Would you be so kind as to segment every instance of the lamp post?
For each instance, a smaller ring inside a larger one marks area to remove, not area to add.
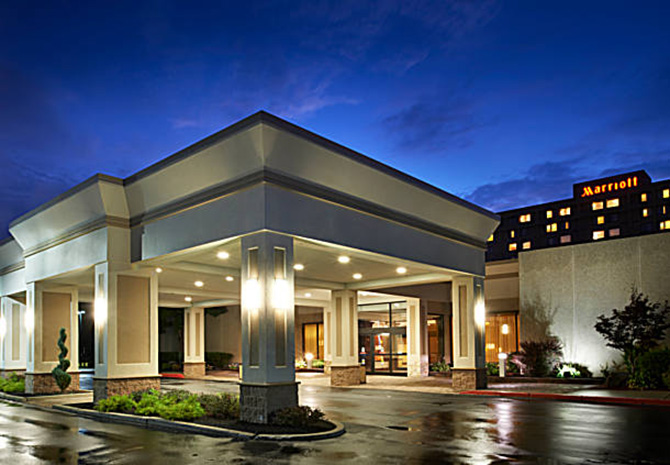
[[[506,352],[502,352],[498,354],[499,362],[499,377],[504,378],[506,373],[505,371],[506,369],[506,360],[508,356]]]

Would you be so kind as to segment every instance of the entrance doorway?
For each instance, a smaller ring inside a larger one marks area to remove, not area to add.
[[[358,306],[359,348],[359,363],[366,365],[366,371],[371,374],[407,374],[407,316],[406,301],[375,304],[367,304]]]

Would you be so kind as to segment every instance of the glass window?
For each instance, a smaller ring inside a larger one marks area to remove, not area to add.
[[[564,225],[564,229],[569,229],[570,227],[570,223],[566,221]]]
[[[549,219],[553,217],[553,211],[551,210],[547,210],[546,215],[547,218]]]
[[[515,243],[510,243],[508,249],[510,251],[516,251],[517,249],[517,244]]]
[[[641,196],[641,202],[646,202],[647,200],[647,193],[642,193]]]
[[[517,313],[500,313],[487,315],[485,336],[486,342],[486,362],[498,362],[498,353],[510,353],[518,351],[517,324]]]
[[[597,219],[597,223],[598,225],[603,224],[604,224],[605,220],[605,217],[603,216],[598,216]]]
[[[510,232],[510,238],[515,238],[515,232],[516,231],[512,230]]]
[[[604,231],[600,230],[601,231],[594,231],[593,234],[593,240],[597,240],[602,239],[606,236],[605,235]]]
[[[663,198],[670,198],[670,189],[664,189],[663,192]]]
[[[323,360],[324,354],[324,340],[323,323],[307,323],[303,325],[303,358],[307,353],[311,353],[315,359]]]
[[[522,248],[525,250],[527,250],[531,248],[531,242],[529,241],[527,241],[523,243]]]
[[[663,230],[670,230],[670,220],[666,220],[660,223],[660,229]]]
[[[546,228],[546,232],[548,233],[557,231],[557,223],[550,223],[552,224],[547,224]]]
[[[563,235],[562,237],[561,235],[560,242],[563,244],[572,242],[571,241],[571,235]]]
[[[645,207],[642,211],[642,216],[644,217],[648,217],[648,209],[646,208]]]
[[[618,197],[614,199],[608,199],[606,204],[607,208],[614,208],[619,206],[620,204]]]
[[[604,203],[601,201],[597,201],[599,202],[593,202],[592,205],[592,210],[600,210],[604,208]]]
[[[403,302],[399,302],[397,303],[393,303],[391,307],[392,317],[391,315],[392,323],[393,327],[407,327],[407,315],[406,304]]]
[[[519,217],[519,221],[522,223],[526,223],[531,221],[531,214],[524,214]]]
[[[358,307],[358,324],[359,328],[383,328],[390,327],[389,315],[389,308],[387,303],[379,304],[362,305]]]
[[[566,208],[561,208],[559,213],[561,217],[562,216],[567,216],[571,214],[571,207],[564,207]]]
[[[620,230],[619,228],[609,229],[609,236],[611,237],[615,237],[620,235]]]
[[[488,239],[488,240],[486,241],[491,242],[494,240],[494,236],[495,235],[491,234]]]

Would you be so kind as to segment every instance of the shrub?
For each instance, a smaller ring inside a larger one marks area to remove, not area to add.
[[[641,389],[660,389],[667,386],[663,376],[670,372],[670,348],[652,350],[640,356],[637,362],[637,368],[634,374],[629,378],[629,386]]]
[[[520,344],[521,348],[520,352],[512,355],[511,360],[519,369],[522,375],[534,377],[545,377],[554,371],[562,356],[562,345],[556,337],[542,341],[525,341]]]
[[[115,395],[108,398],[100,400],[95,406],[95,410],[102,412],[110,412],[133,413],[137,407],[137,403],[128,395]]]
[[[221,393],[219,394],[200,394],[198,397],[198,401],[203,408],[207,416],[220,419],[236,420],[239,419],[240,407],[238,397],[234,395],[225,393]]]
[[[450,366],[443,360],[441,361],[430,364],[429,370],[433,372],[446,373],[450,372]]]
[[[318,359],[316,359],[312,361],[312,367],[315,368],[324,368],[325,364],[324,360]]]
[[[25,379],[23,376],[19,376],[15,373],[11,373],[7,378],[0,377],[0,391],[8,393],[25,393]]]
[[[307,364],[306,361],[302,360],[296,360],[295,363],[295,368],[298,369],[303,369],[307,368]]]
[[[64,328],[60,328],[59,337],[57,345],[60,350],[58,357],[59,363],[52,371],[52,375],[54,378],[56,383],[63,393],[69,386],[71,382],[71,376],[66,372],[72,363],[67,359],[68,349],[65,345],[65,341],[67,340],[66,329]]]
[[[500,376],[499,369],[499,362],[487,362],[486,364],[487,376]],[[518,374],[518,368],[511,362],[509,358],[507,358],[505,367],[506,375]]]
[[[622,352],[623,360],[629,375],[629,383],[635,384],[645,382],[637,376],[637,370],[640,357],[658,345],[664,338],[666,329],[670,328],[670,323],[667,318],[670,311],[667,300],[663,306],[658,302],[652,303],[648,298],[634,288],[631,292],[630,303],[621,310],[613,309],[610,316],[600,315],[597,319],[595,326],[596,331],[602,335],[607,341],[606,345]]]
[[[159,403],[158,413],[160,417],[169,420],[175,420],[179,421],[188,420],[193,420],[201,417],[205,415],[205,411],[198,401],[198,395],[192,394],[191,396],[183,400],[173,402],[163,401]]]
[[[296,406],[273,412],[270,417],[270,423],[276,425],[294,427],[309,427],[324,419],[325,415],[321,410],[312,408],[307,406]]]
[[[221,370],[228,369],[231,361],[234,355],[230,353],[220,352],[205,352],[205,360],[206,364],[210,365],[215,368]]]
[[[556,367],[556,376],[559,378],[589,378],[593,376],[589,369],[585,366],[581,364],[577,363],[564,363]]]

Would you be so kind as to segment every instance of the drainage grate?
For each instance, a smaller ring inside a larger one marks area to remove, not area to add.
[[[392,425],[388,425],[387,428],[400,431],[410,431],[411,429],[410,427],[404,426]]]

